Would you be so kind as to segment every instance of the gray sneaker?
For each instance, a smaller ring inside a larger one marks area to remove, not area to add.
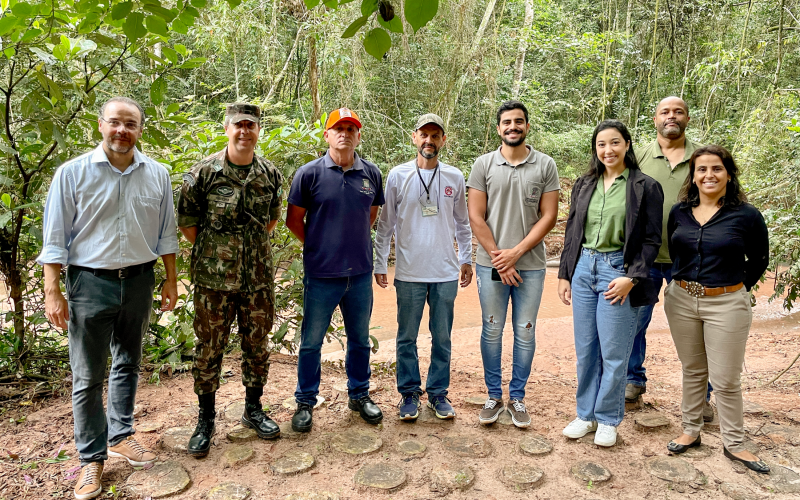
[[[646,393],[646,386],[638,386],[630,383],[626,385],[625,392],[625,398],[626,402],[635,402],[642,394]]]
[[[703,422],[712,422],[714,419],[714,409],[709,401],[705,401],[703,409]]]
[[[509,412],[511,415],[513,424],[517,427],[522,428],[530,427],[531,421],[530,415],[527,413],[525,405],[523,401],[519,399],[511,399],[507,407]]]
[[[496,399],[489,397],[479,415],[479,423],[486,425],[496,422],[500,415],[505,409],[502,399]]]

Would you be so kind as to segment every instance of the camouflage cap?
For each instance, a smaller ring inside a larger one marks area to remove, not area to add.
[[[261,110],[258,106],[246,103],[235,103],[227,106],[226,111],[226,117],[230,123],[237,123],[244,120],[248,120],[256,123],[260,123]]]
[[[419,129],[428,124],[434,124],[440,127],[445,134],[444,122],[442,118],[437,115],[433,113],[428,113],[420,116],[416,124],[414,129],[415,131]]]

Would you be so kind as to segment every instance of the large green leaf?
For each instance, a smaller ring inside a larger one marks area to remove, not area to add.
[[[361,10],[362,16],[368,16],[377,10],[378,10],[379,0],[362,0],[361,6]]]
[[[163,77],[159,77],[151,84],[150,89],[150,98],[153,104],[157,105],[163,102],[167,86],[166,82]]]
[[[367,33],[363,41],[364,48],[368,53],[380,61],[391,47],[391,39],[388,33],[383,28],[375,28]]]
[[[144,25],[144,15],[139,12],[134,12],[127,17],[123,26],[123,33],[132,41],[139,39],[147,34],[147,30]]]
[[[171,22],[177,16],[177,12],[165,8],[158,5],[146,5],[142,8],[162,18],[167,22]]]
[[[112,20],[117,20],[124,19],[131,11],[133,6],[132,2],[124,2],[116,5],[112,8],[111,15]]]
[[[412,27],[415,33],[426,24],[435,17],[438,10],[438,0],[405,0],[404,9],[405,18]]]
[[[227,0],[227,3],[231,6],[229,7],[234,8],[241,4],[241,1],[243,0]]]
[[[13,16],[7,15],[0,19],[0,36],[4,35],[11,31],[18,21],[18,18]]]
[[[162,47],[162,55],[167,59],[174,64],[177,64],[178,60],[178,56],[176,51],[169,47]]]
[[[369,15],[364,15],[353,22],[342,34],[342,38],[351,38],[365,25],[369,18]]]
[[[304,0],[304,2],[306,6],[309,10],[312,9],[318,5],[319,5],[320,1],[321,0]]]
[[[156,16],[147,16],[145,20],[146,27],[149,32],[155,33],[166,37],[169,36],[169,30],[167,26],[166,22],[162,17]]]
[[[380,15],[378,15],[377,20],[379,24],[388,30],[395,33],[404,33],[403,24],[400,16],[396,15],[388,22],[384,21]]]

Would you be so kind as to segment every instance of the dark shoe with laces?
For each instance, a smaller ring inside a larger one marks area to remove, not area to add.
[[[246,403],[244,412],[241,419],[243,425],[254,429],[259,437],[263,439],[273,439],[280,436],[280,429],[276,423],[271,419],[267,417],[260,404],[256,404]]]
[[[365,396],[359,399],[349,399],[348,407],[354,411],[358,411],[361,417],[369,424],[377,424],[381,422],[383,418],[382,412],[378,406],[373,402],[369,396]]]
[[[188,454],[198,458],[205,457],[208,453],[212,444],[212,440],[215,430],[215,413],[206,414],[201,410],[196,428],[189,441],[187,448]]]
[[[295,432],[308,432],[312,429],[313,411],[313,406],[306,403],[297,403],[297,408],[291,422],[292,428]]]
[[[701,442],[701,438],[699,435],[693,442],[687,445],[679,444],[674,441],[670,441],[667,446],[668,450],[669,451],[674,454],[680,454],[685,452],[694,447],[700,446]]]
[[[448,398],[443,395],[438,395],[436,396],[429,397],[427,405],[434,411],[437,418],[442,419],[453,419],[455,416],[455,412]]]
[[[399,411],[399,418],[403,421],[415,421],[419,416],[420,399],[419,394],[413,393],[415,394],[405,394],[398,405]]]
[[[768,474],[770,471],[770,467],[766,463],[761,460],[752,461],[748,461],[737,457],[727,450],[727,448],[723,447],[724,451],[724,455],[731,460],[736,461],[743,463],[746,467],[758,473],[764,474]]]

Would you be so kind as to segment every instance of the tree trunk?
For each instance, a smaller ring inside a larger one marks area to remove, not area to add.
[[[749,21],[752,10],[753,2],[750,0],[744,26],[743,28],[737,60],[737,92],[741,91],[740,85],[741,69],[741,59],[744,45],[749,24]]]
[[[777,44],[778,53],[777,54],[777,64],[773,82],[773,90],[778,90],[778,84],[782,63],[782,46],[783,42],[782,38],[784,26],[784,16],[785,0],[781,0],[780,11],[781,11],[779,24]]]
[[[309,43],[308,51],[309,89],[311,94],[313,115],[313,121],[315,122],[320,119],[322,113],[320,104],[318,74],[317,58],[316,39],[313,34],[308,37]]]
[[[298,30],[291,51],[286,59],[283,67],[278,75],[274,80],[272,85],[265,99],[265,103],[269,102],[281,82],[284,78],[288,69],[289,65],[295,54],[298,46],[299,41],[302,35],[302,27],[298,25]]]
[[[525,0],[525,15],[522,29],[520,33],[519,47],[515,65],[514,78],[512,90],[512,98],[517,99],[519,95],[527,46],[527,40],[528,36],[527,31],[532,25],[534,15],[533,0]]]
[[[654,26],[652,40],[652,48],[651,61],[648,76],[647,97],[650,97],[651,82],[651,78],[655,64],[656,54],[656,40],[657,34],[658,20],[659,0],[656,0],[654,18]]]

